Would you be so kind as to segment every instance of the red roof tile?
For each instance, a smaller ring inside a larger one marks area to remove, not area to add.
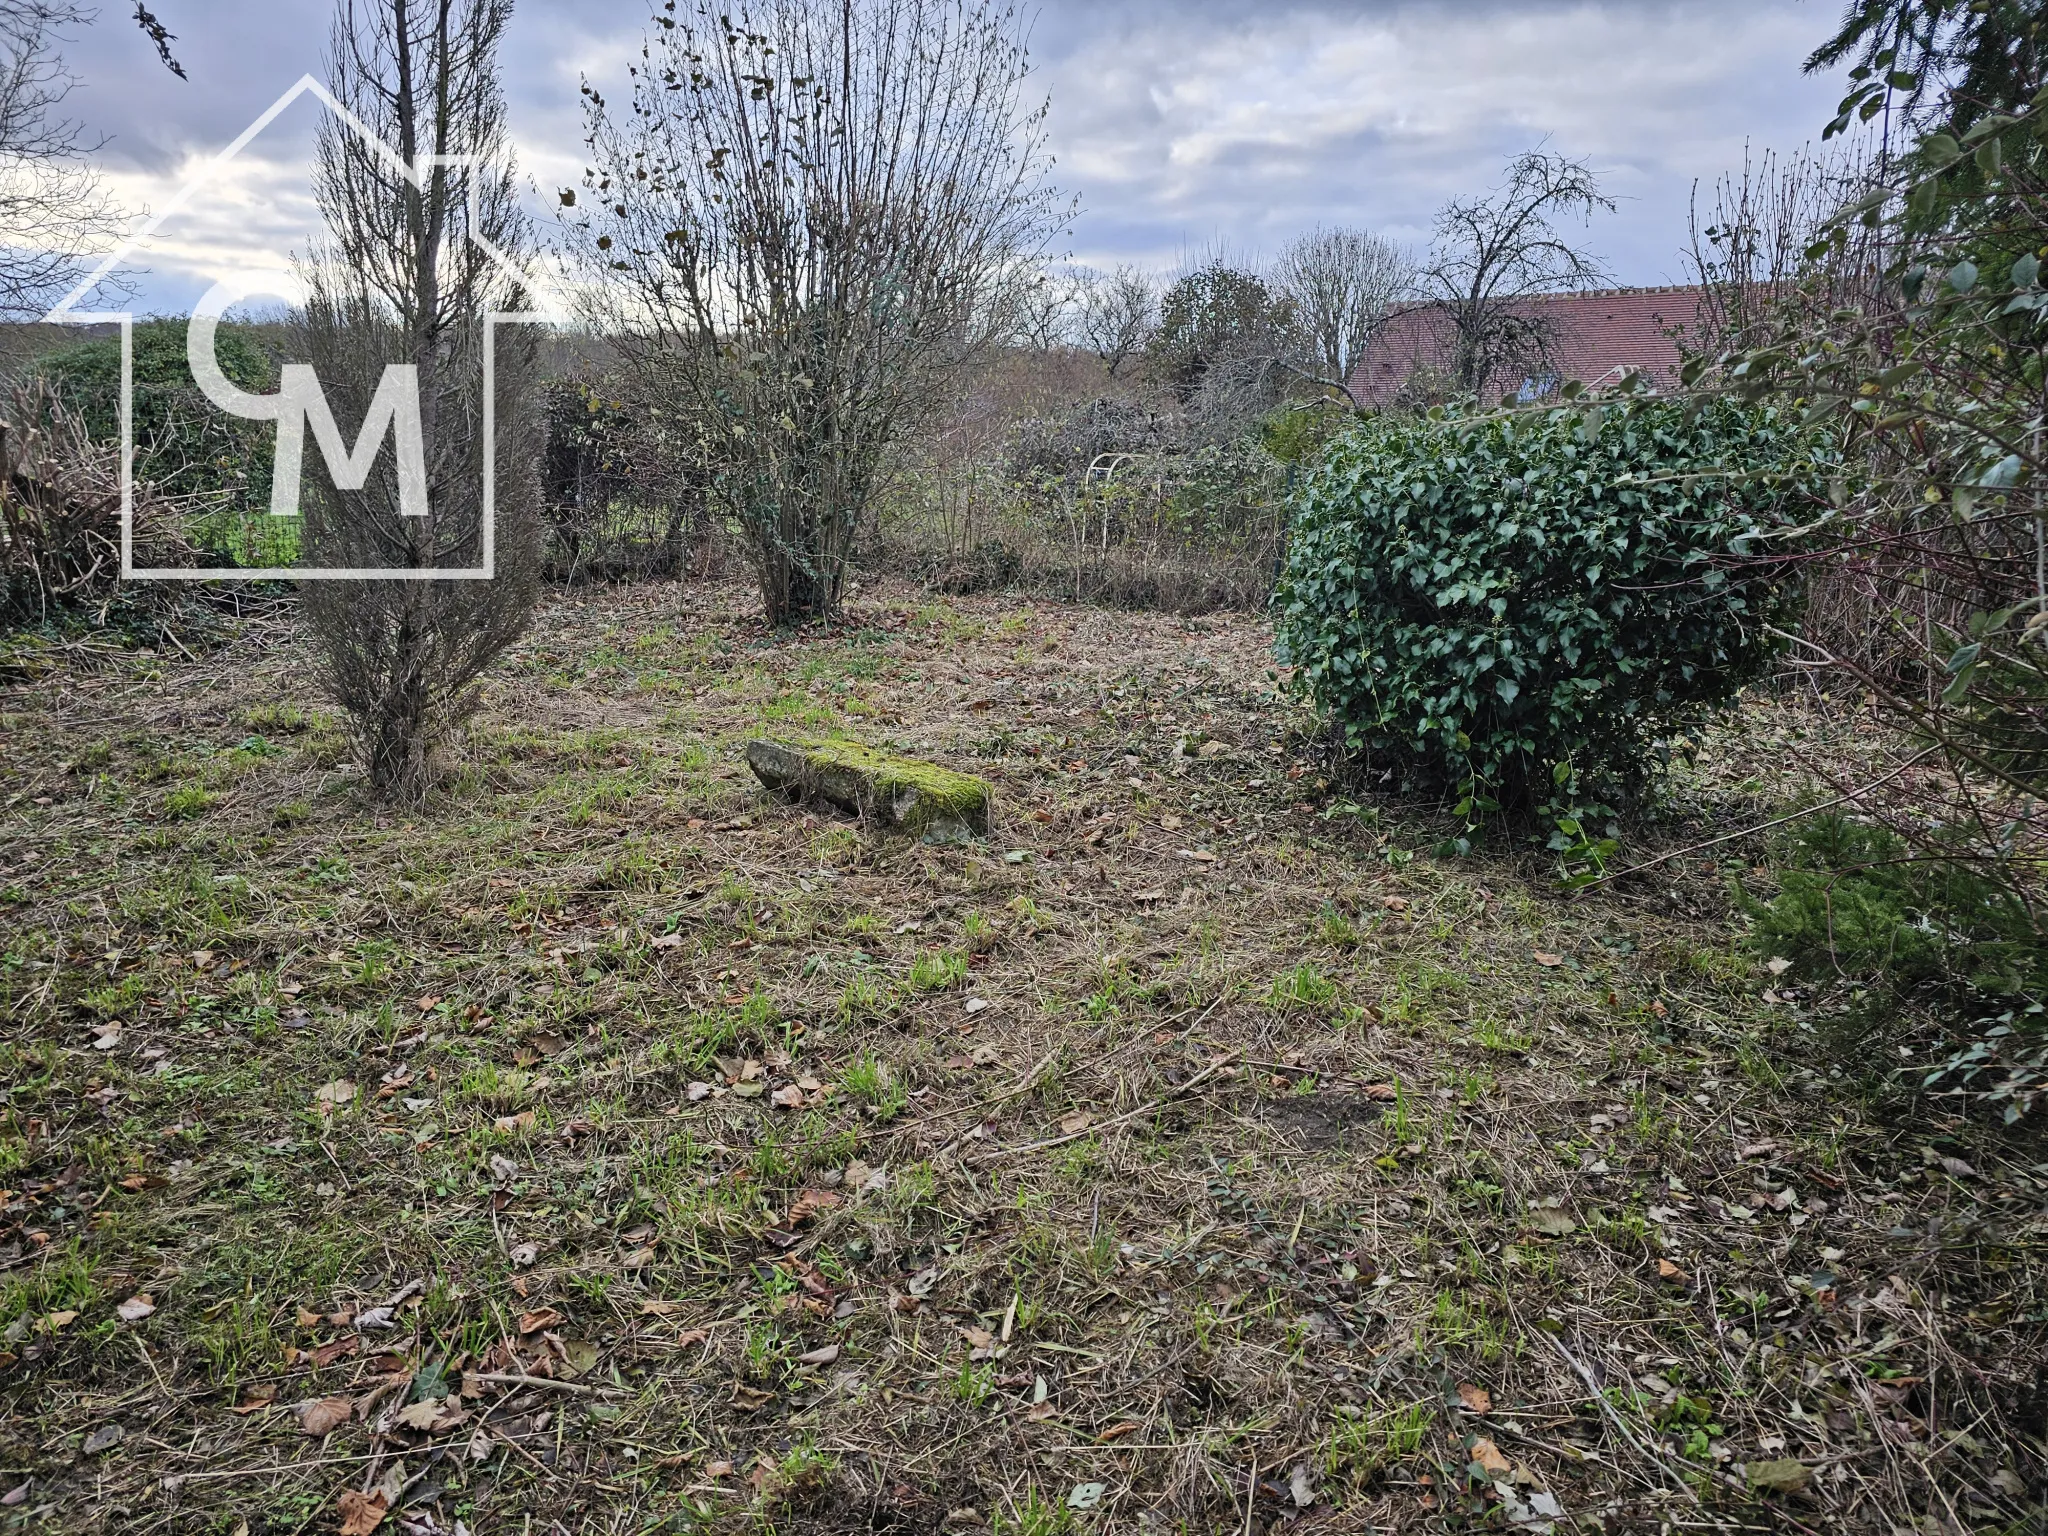
[[[1697,323],[1700,289],[1687,285],[1531,296],[1513,303],[1514,312],[1540,316],[1551,325],[1550,367],[1560,381],[1576,379],[1590,386],[1613,382],[1623,369],[1638,369],[1660,384],[1675,380],[1681,359],[1671,330]],[[1418,366],[1449,368],[1452,360],[1446,319],[1433,304],[1417,304],[1398,311],[1387,322],[1354,371],[1350,387],[1359,404],[1388,404]],[[1515,388],[1521,379],[1488,381],[1490,393]]]

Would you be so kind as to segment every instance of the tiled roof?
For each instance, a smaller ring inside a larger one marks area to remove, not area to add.
[[[1590,386],[1613,381],[1623,369],[1639,369],[1659,383],[1674,380],[1681,362],[1671,329],[1697,323],[1700,289],[1689,286],[1663,286],[1532,296],[1513,303],[1515,313],[1539,315],[1551,326],[1550,364],[1559,381],[1577,379]],[[1418,366],[1451,367],[1448,319],[1433,305],[1418,303],[1394,313],[1352,374],[1351,389],[1360,404],[1388,404]],[[1494,380],[1487,387],[1495,393],[1515,387],[1521,380]]]

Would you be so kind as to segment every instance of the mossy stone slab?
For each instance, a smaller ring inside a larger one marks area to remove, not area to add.
[[[866,821],[906,833],[920,833],[947,827],[959,827],[977,835],[987,834],[991,800],[990,786],[982,779],[845,740],[799,740],[788,742],[753,740],[745,751],[749,766],[767,789],[799,799],[817,797]]]

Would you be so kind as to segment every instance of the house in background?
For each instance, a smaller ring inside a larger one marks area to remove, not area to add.
[[[1480,394],[1490,401],[1518,388],[1525,398],[1538,398],[1572,379],[1592,388],[1614,384],[1626,370],[1639,370],[1654,387],[1676,384],[1681,360],[1674,332],[1698,325],[1702,290],[1693,286],[1662,286],[1529,296],[1510,305],[1511,312],[1537,323],[1548,336],[1541,376],[1490,380]],[[1414,304],[1393,313],[1363,355],[1350,380],[1351,394],[1360,407],[1379,408],[1395,403],[1418,372],[1440,383],[1454,373],[1455,353],[1448,316],[1434,304]]]

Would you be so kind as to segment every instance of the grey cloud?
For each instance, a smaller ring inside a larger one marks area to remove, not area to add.
[[[1083,202],[1068,244],[1079,258],[1170,264],[1213,241],[1269,251],[1317,221],[1362,224],[1420,245],[1443,199],[1487,187],[1508,155],[1542,142],[1593,159],[1624,206],[1588,235],[1623,281],[1658,282],[1675,276],[1690,186],[1739,162],[1744,139],[1789,148],[1817,134],[1840,84],[1801,78],[1799,62],[1835,21],[1835,6],[1815,0],[1335,0],[1319,4],[1248,4],[1243,0],[1046,0],[1031,23],[1036,88],[1050,93],[1054,179]],[[183,160],[224,145],[300,73],[319,70],[332,6],[325,0],[160,0],[191,81],[171,77],[116,4],[70,50],[85,87],[74,103],[93,130],[114,135],[104,154],[111,169],[168,181]],[[581,165],[581,73],[616,97],[653,5],[644,0],[525,0],[515,20],[506,83],[525,169],[546,188]],[[305,124],[282,125],[275,153],[307,148]]]

